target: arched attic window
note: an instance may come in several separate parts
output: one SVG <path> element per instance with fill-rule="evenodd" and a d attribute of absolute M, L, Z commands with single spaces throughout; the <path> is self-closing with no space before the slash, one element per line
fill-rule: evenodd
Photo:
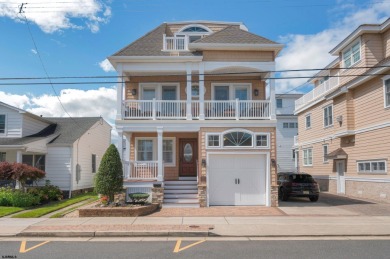
<path fill-rule="evenodd" d="M 177 32 L 176 36 L 182 37 L 186 37 L 189 43 L 193 42 L 199 39 L 200 39 L 206 35 L 208 35 L 213 32 L 208 28 L 206 26 L 195 24 L 191 24 L 193 25 L 188 25 L 180 29 L 179 32 Z"/>
<path fill-rule="evenodd" d="M 204 32 L 208 33 L 209 31 L 204 28 L 197 26 L 191 26 L 193 27 L 189 27 L 181 31 L 184 32 Z"/>
<path fill-rule="evenodd" d="M 253 134 L 243 131 L 231 131 L 233 132 L 228 132 L 224 134 L 223 135 L 223 146 L 226 147 L 250 147 L 252 146 L 252 142 Z"/>

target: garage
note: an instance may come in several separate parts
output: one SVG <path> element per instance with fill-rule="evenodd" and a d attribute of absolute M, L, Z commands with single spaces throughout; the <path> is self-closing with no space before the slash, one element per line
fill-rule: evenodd
<path fill-rule="evenodd" d="M 249 153 L 242 154 L 238 153 L 220 154 L 222 153 L 216 154 L 208 153 L 208 175 L 209 205 L 266 205 L 266 188 L 267 154 Z"/>

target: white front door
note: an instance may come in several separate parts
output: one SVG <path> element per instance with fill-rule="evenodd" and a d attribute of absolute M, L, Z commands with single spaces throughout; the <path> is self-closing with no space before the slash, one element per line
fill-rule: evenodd
<path fill-rule="evenodd" d="M 237 154 L 210 154 L 208 163 L 209 187 L 208 185 L 209 197 L 209 205 L 266 205 L 266 155 L 254 154 Z"/>
<path fill-rule="evenodd" d="M 337 193 L 344 194 L 345 194 L 345 164 L 344 160 L 340 160 L 342 161 L 336 161 L 337 175 Z"/>

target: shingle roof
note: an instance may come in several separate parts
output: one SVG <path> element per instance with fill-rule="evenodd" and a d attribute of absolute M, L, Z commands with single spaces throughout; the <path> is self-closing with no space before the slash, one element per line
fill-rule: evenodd
<path fill-rule="evenodd" d="M 90 117 L 68 118 L 50 118 L 46 117 L 45 119 L 54 123 L 35 134 L 21 138 L 0 138 L 0 145 L 23 145 L 46 138 L 50 136 L 55 138 L 48 144 L 72 144 L 79 138 L 97 122 L 102 118 L 98 117 Z"/>
<path fill-rule="evenodd" d="M 232 25 L 218 32 L 212 34 L 196 41 L 192 44 L 199 43 L 213 43 L 234 44 L 279 44 L 275 42 L 265 38 L 246 31 L 240 29 L 239 26 Z"/>

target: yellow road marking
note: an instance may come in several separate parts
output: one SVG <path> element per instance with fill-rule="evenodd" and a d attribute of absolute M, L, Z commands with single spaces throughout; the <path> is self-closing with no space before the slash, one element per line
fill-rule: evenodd
<path fill-rule="evenodd" d="M 176 244 L 175 248 L 174 248 L 173 252 L 176 253 L 180 252 L 184 250 L 192 247 L 201 243 L 205 242 L 207 240 L 201 240 L 189 245 L 182 248 L 180 248 L 182 240 L 180 239 L 179 239 Z"/>
<path fill-rule="evenodd" d="M 25 240 L 21 242 L 20 251 L 18 252 L 22 253 L 26 253 L 45 244 L 51 241 L 46 241 L 34 246 L 30 248 L 26 249 L 26 242 Z"/>

